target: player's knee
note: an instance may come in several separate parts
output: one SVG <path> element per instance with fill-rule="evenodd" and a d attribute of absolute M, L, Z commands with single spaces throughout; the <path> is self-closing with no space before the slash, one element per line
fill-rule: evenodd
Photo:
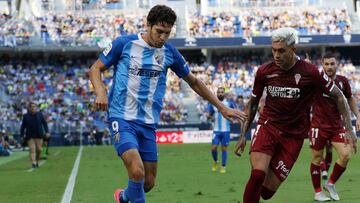
<path fill-rule="evenodd" d="M 151 191 L 152 187 L 153 189 L 155 185 L 155 179 L 150 179 L 152 180 L 146 180 L 144 186 L 144 190 L 146 193 L 150 191 Z"/>
<path fill-rule="evenodd" d="M 133 178 L 135 180 L 140 181 L 138 180 L 143 180 L 145 176 L 145 173 L 143 168 L 141 167 L 132 167 L 130 173 L 130 178 Z"/>
<path fill-rule="evenodd" d="M 273 191 L 264 186 L 262 186 L 261 193 L 261 197 L 265 200 L 271 199 L 273 195 L 274 195 L 276 191 Z"/>
<path fill-rule="evenodd" d="M 322 160 L 321 156 L 317 157 L 313 157 L 311 162 L 314 164 L 319 165 L 320 165 L 320 164 Z"/>
<path fill-rule="evenodd" d="M 350 152 L 346 152 L 339 154 L 339 158 L 341 162 L 346 163 L 349 161 L 350 157 Z"/>
<path fill-rule="evenodd" d="M 212 145 L 211 150 L 213 151 L 217 151 L 217 146 L 216 145 Z"/>
<path fill-rule="evenodd" d="M 312 163 L 313 163 L 317 165 L 319 165 L 322 160 L 323 159 L 321 154 L 313 154 L 312 159 Z"/>

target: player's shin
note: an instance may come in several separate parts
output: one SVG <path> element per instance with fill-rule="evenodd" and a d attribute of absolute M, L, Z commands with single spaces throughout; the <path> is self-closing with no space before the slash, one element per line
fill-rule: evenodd
<path fill-rule="evenodd" d="M 261 187 L 265 179 L 265 172 L 261 170 L 253 169 L 249 180 L 247 184 L 244 192 L 243 201 L 245 203 L 258 203 L 260 199 Z"/>

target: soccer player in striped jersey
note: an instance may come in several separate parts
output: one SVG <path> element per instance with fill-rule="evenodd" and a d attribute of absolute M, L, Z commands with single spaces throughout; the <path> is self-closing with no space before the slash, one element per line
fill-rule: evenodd
<path fill-rule="evenodd" d="M 212 165 L 212 170 L 213 172 L 217 171 L 218 167 L 218 153 L 217 149 L 219 145 L 220 142 L 221 144 L 222 158 L 222 163 L 220 169 L 220 173 L 226 173 L 226 167 L 228 152 L 227 153 L 227 148 L 230 142 L 230 121 L 223 117 L 223 115 L 219 112 L 217 108 L 210 104 L 209 103 L 208 110 L 209 114 L 212 116 L 213 120 L 213 136 L 211 149 L 213 161 L 214 161 Z M 225 91 L 225 87 L 218 87 L 217 92 L 217 96 L 220 101 L 226 106 L 230 108 L 235 108 L 235 105 L 230 101 L 226 99 Z"/>
<path fill-rule="evenodd" d="M 316 96 L 315 102 L 312 107 L 312 112 L 313 114 L 311 122 L 311 129 L 309 133 L 310 145 L 312 149 L 312 158 L 310 166 L 310 172 L 315 193 L 314 198 L 317 201 L 321 201 L 340 200 L 340 198 L 336 191 L 335 186 L 336 181 L 339 179 L 345 170 L 351 155 L 351 147 L 346 142 L 344 135 L 345 131 L 343 118 L 337 108 L 337 104 L 331 99 L 329 95 L 322 92 L 319 92 Z M 322 60 L 323 69 L 325 74 L 334 81 L 336 86 L 341 90 L 346 98 L 350 108 L 357 118 L 356 123 L 356 131 L 360 130 L 360 115 L 355 98 L 353 97 L 348 79 L 346 77 L 336 74 L 337 70 L 337 61 L 335 55 L 329 53 L 324 56 Z M 323 159 L 324 147 L 330 142 L 333 147 L 334 147 L 338 154 L 338 158 L 335 164 L 331 175 L 324 187 L 330 194 L 331 199 L 324 194 L 321 188 L 320 168 L 321 169 L 320 163 Z"/>
<path fill-rule="evenodd" d="M 126 189 L 115 190 L 114 196 L 116 203 L 145 203 L 145 193 L 150 191 L 154 187 L 157 170 L 157 163 L 158 159 L 155 130 L 158 122 L 166 87 L 166 75 L 169 68 L 176 73 L 178 77 L 183 78 L 195 92 L 214 105 L 223 114 L 225 118 L 235 120 L 240 119 L 244 120 L 244 114 L 240 111 L 228 108 L 216 98 L 201 80 L 197 79 L 189 70 L 189 66 L 176 48 L 166 42 L 176 20 L 176 13 L 170 8 L 163 5 L 157 5 L 150 10 L 147 17 L 147 31 L 139 34 L 120 37 L 114 40 L 101 54 L 99 58 L 91 67 L 89 74 L 92 85 L 93 84 L 96 96 L 95 105 L 98 110 L 108 111 L 108 120 L 112 138 L 117 154 L 122 160 L 128 172 L 128 184 Z M 113 83 L 107 96 L 105 86 L 101 79 L 101 72 L 114 65 Z"/>

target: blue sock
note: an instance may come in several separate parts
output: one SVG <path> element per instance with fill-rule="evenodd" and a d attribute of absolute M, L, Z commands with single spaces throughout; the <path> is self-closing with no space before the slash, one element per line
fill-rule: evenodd
<path fill-rule="evenodd" d="M 228 155 L 227 151 L 222 151 L 222 166 L 224 166 L 225 168 L 227 161 L 227 153 Z"/>
<path fill-rule="evenodd" d="M 217 162 L 218 160 L 218 155 L 217 150 L 212 150 L 212 155 L 214 162 Z"/>
<path fill-rule="evenodd" d="M 121 196 L 121 198 L 120 196 L 121 202 L 127 203 L 129 200 L 129 193 L 127 188 L 125 189 L 124 190 L 124 191 Z"/>
<path fill-rule="evenodd" d="M 127 196 L 129 199 L 131 203 L 145 203 L 145 199 L 144 184 L 144 180 L 139 181 L 129 180 L 128 183 L 127 194 L 128 194 Z"/>

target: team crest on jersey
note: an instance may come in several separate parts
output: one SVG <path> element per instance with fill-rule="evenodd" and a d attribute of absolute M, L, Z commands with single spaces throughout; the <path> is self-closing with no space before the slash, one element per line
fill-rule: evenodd
<path fill-rule="evenodd" d="M 296 75 L 295 73 L 295 77 L 294 75 L 296 84 L 297 86 L 301 78 L 301 76 L 298 72 Z"/>
<path fill-rule="evenodd" d="M 112 43 L 110 43 L 107 48 L 103 51 L 104 56 L 107 56 L 108 55 L 112 48 Z"/>
<path fill-rule="evenodd" d="M 164 56 L 160 54 L 155 56 L 155 60 L 159 65 L 163 64 L 164 58 Z"/>

